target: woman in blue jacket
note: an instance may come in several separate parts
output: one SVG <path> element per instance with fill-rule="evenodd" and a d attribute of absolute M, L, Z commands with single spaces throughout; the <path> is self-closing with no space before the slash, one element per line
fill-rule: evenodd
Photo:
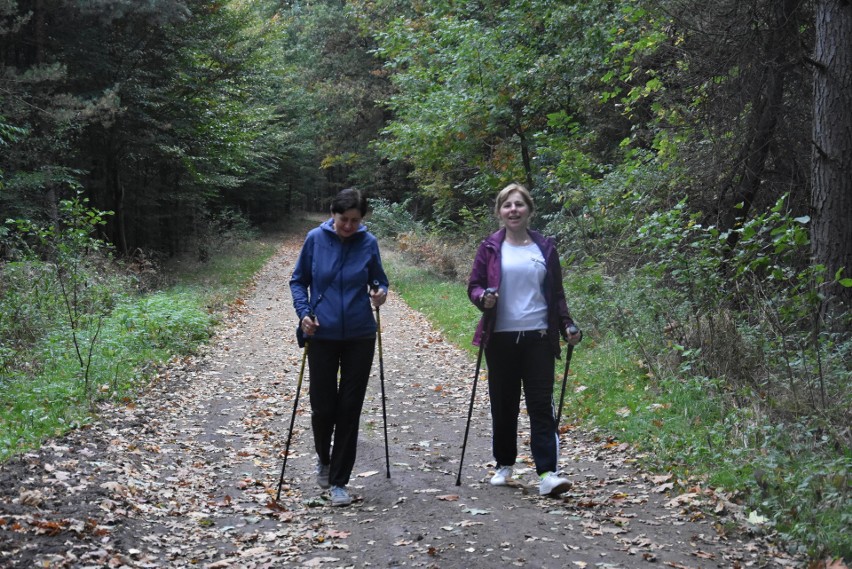
<path fill-rule="evenodd" d="M 361 222 L 367 211 L 367 202 L 357 189 L 341 190 L 332 202 L 330 219 L 308 233 L 290 281 L 294 307 L 300 322 L 301 331 L 310 342 L 308 353 L 312 428 L 318 461 L 317 482 L 321 488 L 330 488 L 332 506 L 345 506 L 351 504 L 351 497 L 346 489 L 355 463 L 360 416 L 374 356 L 377 327 L 372 310 L 385 302 L 389 283 L 381 262 L 377 240 Z"/>
<path fill-rule="evenodd" d="M 502 189 L 496 198 L 495 213 L 503 227 L 482 242 L 475 258 L 468 284 L 468 294 L 471 302 L 484 312 L 474 336 L 474 345 L 482 345 L 487 362 L 493 433 L 492 449 L 497 467 L 490 484 L 502 487 L 509 480 L 518 454 L 517 435 L 522 387 L 530 420 L 530 446 L 538 477 L 540 495 L 558 496 L 570 487 L 570 482 L 557 474 L 558 452 L 558 434 L 553 402 L 555 359 L 560 357 L 560 334 L 572 344 L 580 342 L 581 332 L 568 333 L 573 321 L 567 308 L 560 263 L 554 240 L 528 228 L 534 210 L 533 200 L 525 186 L 514 183 Z"/>

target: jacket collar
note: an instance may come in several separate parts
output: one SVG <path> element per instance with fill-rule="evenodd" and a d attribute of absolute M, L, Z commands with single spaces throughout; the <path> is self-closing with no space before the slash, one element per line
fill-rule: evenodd
<path fill-rule="evenodd" d="M 506 236 L 506 229 L 504 227 L 492 234 L 485 240 L 489 247 L 493 247 L 499 250 Z M 537 244 L 542 251 L 542 252 L 547 253 L 547 249 L 548 245 L 547 240 L 540 232 L 530 229 L 527 230 L 533 242 Z"/>
<path fill-rule="evenodd" d="M 329 233 L 336 238 L 339 238 L 336 232 L 333 227 L 333 217 L 325 221 L 320 226 L 325 232 Z M 353 237 L 366 233 L 367 229 L 363 222 L 352 236 Z"/>

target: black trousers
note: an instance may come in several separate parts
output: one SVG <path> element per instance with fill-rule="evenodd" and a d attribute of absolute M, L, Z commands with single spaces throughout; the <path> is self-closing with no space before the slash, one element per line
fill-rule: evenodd
<path fill-rule="evenodd" d="M 485 352 L 488 369 L 488 381 L 491 409 L 493 434 L 492 447 L 494 458 L 500 466 L 514 465 L 518 455 L 517 436 L 522 386 L 530 422 L 531 452 L 538 474 L 557 471 L 558 439 L 553 397 L 555 362 L 546 334 L 539 331 L 501 332 L 492 334 Z"/>
<path fill-rule="evenodd" d="M 329 481 L 332 486 L 347 486 L 356 460 L 358 433 L 361 413 L 375 350 L 375 338 L 364 339 L 341 341 L 312 340 L 309 345 L 308 358 L 310 369 L 310 384 L 309 389 L 312 427 L 316 452 L 321 463 L 330 465 Z"/>

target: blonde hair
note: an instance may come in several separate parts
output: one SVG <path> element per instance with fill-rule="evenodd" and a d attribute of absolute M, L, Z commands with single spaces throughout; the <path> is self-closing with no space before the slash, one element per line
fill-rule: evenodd
<path fill-rule="evenodd" d="M 496 217 L 499 219 L 500 215 L 500 209 L 507 200 L 510 194 L 514 192 L 518 192 L 529 209 L 531 218 L 535 211 L 535 207 L 530 193 L 525 186 L 518 183 L 510 183 L 499 192 L 496 198 L 494 212 Z"/>

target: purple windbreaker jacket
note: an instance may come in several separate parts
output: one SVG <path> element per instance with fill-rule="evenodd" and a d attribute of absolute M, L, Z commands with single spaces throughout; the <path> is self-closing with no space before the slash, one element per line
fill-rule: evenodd
<path fill-rule="evenodd" d="M 473 345 L 486 347 L 494 326 L 494 309 L 485 310 L 481 302 L 486 288 L 497 288 L 499 293 L 501 270 L 501 247 L 507 231 L 503 228 L 488 237 L 481 243 L 473 263 L 468 285 L 468 294 L 470 301 L 484 313 L 478 324 L 473 341 Z M 561 351 L 559 340 L 560 335 L 565 336 L 568 327 L 573 324 L 567 305 L 562 279 L 562 271 L 554 239 L 529 229 L 530 236 L 542 252 L 547 269 L 544 285 L 544 294 L 548 309 L 548 337 L 555 357 L 560 359 Z"/>

